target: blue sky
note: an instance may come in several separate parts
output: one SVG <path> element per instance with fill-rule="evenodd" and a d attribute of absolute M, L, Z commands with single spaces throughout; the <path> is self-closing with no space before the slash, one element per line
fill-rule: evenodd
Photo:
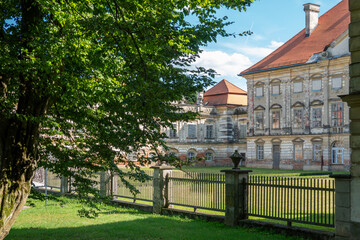
<path fill-rule="evenodd" d="M 310 3 L 320 4 L 320 16 L 340 2 L 342 0 L 255 0 L 255 2 L 248 8 L 246 12 L 238 12 L 224 9 L 219 11 L 219 16 L 227 15 L 230 21 L 235 22 L 227 28 L 229 32 L 239 33 L 246 30 L 251 30 L 254 34 L 247 37 L 227 38 L 219 38 L 216 43 L 212 43 L 203 49 L 203 52 L 195 64 L 201 66 L 214 69 L 221 75 L 216 77 L 215 81 L 218 82 L 224 78 L 243 89 L 246 90 L 246 81 L 243 77 L 238 77 L 237 74 L 259 61 L 269 54 L 300 31 L 305 27 L 305 14 L 303 10 L 303 4 Z"/>

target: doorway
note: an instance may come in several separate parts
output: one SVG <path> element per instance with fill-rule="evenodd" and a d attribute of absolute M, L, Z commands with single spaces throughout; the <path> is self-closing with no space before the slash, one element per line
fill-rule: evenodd
<path fill-rule="evenodd" d="M 273 169 L 279 169 L 280 167 L 280 145 L 278 144 L 273 144 Z"/>

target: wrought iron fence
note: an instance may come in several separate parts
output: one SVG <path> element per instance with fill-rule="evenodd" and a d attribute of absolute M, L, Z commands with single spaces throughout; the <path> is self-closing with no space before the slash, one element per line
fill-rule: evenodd
<path fill-rule="evenodd" d="M 169 204 L 171 205 L 187 207 L 193 208 L 195 212 L 197 209 L 201 209 L 225 212 L 225 176 L 222 174 L 198 173 L 196 172 L 187 172 L 173 171 L 171 176 L 168 178 L 169 189 L 171 189 L 171 195 L 169 195 Z"/>
<path fill-rule="evenodd" d="M 138 194 L 134 195 L 131 192 L 121 180 L 118 176 L 117 179 L 117 189 L 115 195 L 114 193 L 114 197 L 124 198 L 128 199 L 132 199 L 133 203 L 139 200 L 147 202 L 153 202 L 153 170 L 143 170 L 149 177 L 150 175 L 150 180 L 144 182 L 140 182 L 135 180 L 132 180 L 127 177 L 124 178 L 135 187 L 139 192 Z"/>
<path fill-rule="evenodd" d="M 332 227 L 334 228 L 335 188 L 333 179 L 315 178 L 299 178 L 277 177 L 250 176 L 247 183 L 248 189 L 248 215 L 253 216 L 287 221 L 289 226 L 293 222 Z"/>
<path fill-rule="evenodd" d="M 49 171 L 48 170 L 46 176 L 47 182 L 47 187 L 51 189 L 60 189 L 61 185 L 61 177 L 56 174 L 53 173 Z"/>

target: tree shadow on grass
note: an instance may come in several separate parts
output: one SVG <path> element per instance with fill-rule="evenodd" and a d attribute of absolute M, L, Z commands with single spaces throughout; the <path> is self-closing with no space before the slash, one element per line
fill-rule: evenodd
<path fill-rule="evenodd" d="M 195 221 L 187 219 L 182 219 L 178 217 L 167 217 L 149 214 L 134 220 L 121 220 L 121 216 L 113 216 L 117 219 L 111 223 L 99 224 L 76 227 L 46 228 L 46 222 L 40 227 L 35 225 L 31 228 L 18 228 L 14 227 L 11 231 L 6 240 L 16 240 L 49 239 L 53 240 L 74 239 L 80 240 L 84 239 L 109 240 L 115 239 L 128 240 L 140 240 L 144 239 L 153 240 L 183 240 L 192 239 L 219 240 L 223 239 L 230 240 L 245 240 L 249 239 L 254 240 L 269 240 L 274 239 L 278 240 L 285 239 L 296 239 L 273 234 L 268 232 L 261 232 L 257 229 L 249 229 L 237 227 L 232 228 L 219 223 L 199 221 Z"/>

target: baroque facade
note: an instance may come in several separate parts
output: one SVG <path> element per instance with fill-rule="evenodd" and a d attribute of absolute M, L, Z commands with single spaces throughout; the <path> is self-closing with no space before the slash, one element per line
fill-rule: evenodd
<path fill-rule="evenodd" d="M 248 93 L 248 115 L 247 166 L 252 167 L 315 170 L 348 170 L 350 164 L 349 107 L 339 96 L 349 94 L 349 67 L 350 61 L 348 25 L 350 21 L 347 0 L 344 0 L 319 18 L 318 15 L 320 6 L 313 4 L 304 4 L 306 28 L 264 59 L 240 74 L 247 79 Z"/>
<path fill-rule="evenodd" d="M 246 153 L 247 113 L 246 115 L 247 105 L 247 93 L 243 90 L 225 80 L 223 80 L 204 93 L 198 95 L 198 100 L 196 104 L 191 104 L 184 102 L 177 104 L 185 111 L 190 111 L 199 113 L 199 117 L 195 121 L 189 122 L 177 122 L 173 124 L 173 128 L 165 130 L 168 137 L 166 140 L 171 152 L 175 154 L 184 160 L 192 160 L 197 157 L 202 157 L 204 160 L 195 164 L 198 166 L 231 166 L 232 163 L 229 157 L 236 150 L 244 154 Z"/>

